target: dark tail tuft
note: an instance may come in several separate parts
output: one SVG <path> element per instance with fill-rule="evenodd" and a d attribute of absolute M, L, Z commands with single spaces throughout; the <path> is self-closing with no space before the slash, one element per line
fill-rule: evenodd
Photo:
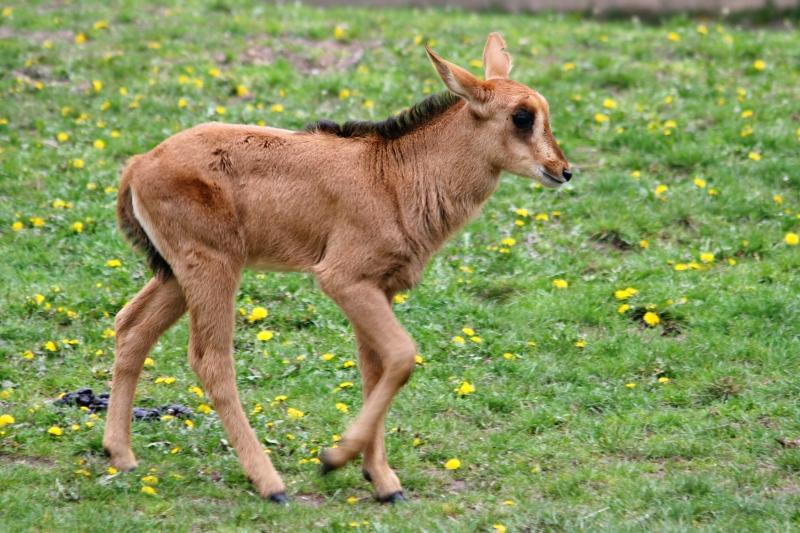
<path fill-rule="evenodd" d="M 130 182 L 135 161 L 132 159 L 128 164 L 123 172 L 117 199 L 117 216 L 119 228 L 135 249 L 145 254 L 150 268 L 156 277 L 168 278 L 174 276 L 171 267 L 158 251 L 134 215 Z"/>

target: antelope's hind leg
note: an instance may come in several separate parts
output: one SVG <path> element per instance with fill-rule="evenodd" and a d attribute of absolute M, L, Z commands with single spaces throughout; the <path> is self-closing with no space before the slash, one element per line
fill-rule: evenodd
<path fill-rule="evenodd" d="M 174 277 L 161 274 L 151 279 L 132 301 L 119 312 L 116 318 L 116 345 L 110 402 L 103 441 L 104 448 L 110 457 L 112 466 L 122 471 L 134 469 L 137 464 L 131 448 L 131 420 L 136 385 L 148 353 L 159 337 L 185 312 L 186 308 L 183 292 Z"/>
<path fill-rule="evenodd" d="M 241 267 L 213 252 L 205 252 L 199 246 L 189 254 L 188 264 L 177 264 L 174 269 L 183 288 L 189 308 L 190 324 L 189 363 L 200 379 L 221 421 L 238 456 L 242 468 L 261 496 L 277 503 L 285 503 L 287 500 L 283 483 L 249 423 L 240 401 L 237 388 L 233 355 L 234 307 L 235 294 L 238 288 Z M 199 266 L 193 269 L 192 264 Z"/>

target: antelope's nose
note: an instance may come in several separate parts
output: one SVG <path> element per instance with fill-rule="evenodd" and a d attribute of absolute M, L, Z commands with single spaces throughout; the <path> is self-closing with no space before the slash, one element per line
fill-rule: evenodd
<path fill-rule="evenodd" d="M 562 176 L 568 181 L 570 180 L 572 176 L 572 172 L 571 172 L 567 170 L 563 170 L 562 172 Z"/>

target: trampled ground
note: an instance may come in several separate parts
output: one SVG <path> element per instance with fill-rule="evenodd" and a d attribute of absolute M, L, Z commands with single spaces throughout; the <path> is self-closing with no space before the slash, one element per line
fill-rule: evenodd
<path fill-rule="evenodd" d="M 0 20 L 0 310 L 0 528 L 58 530 L 301 530 L 314 526 L 338 530 L 472 530 L 603 529 L 614 530 L 790 530 L 800 523 L 800 451 L 778 443 L 800 437 L 799 281 L 800 96 L 797 31 L 746 30 L 678 18 L 659 26 L 548 16 L 490 15 L 437 11 L 323 10 L 223 2 L 178 2 L 170 8 L 56 2 L 4 8 Z M 305 275 L 248 273 L 242 284 L 236 344 L 240 392 L 253 424 L 287 482 L 295 504 L 282 509 L 256 498 L 186 362 L 187 327 L 184 318 L 156 347 L 140 381 L 137 406 L 181 402 L 196 410 L 190 424 L 179 419 L 134 423 L 134 446 L 141 468 L 129 474 L 109 474 L 101 446 L 104 417 L 51 404 L 58 394 L 84 387 L 107 391 L 113 357 L 113 316 L 149 276 L 141 257 L 132 252 L 114 228 L 115 187 L 123 161 L 184 128 L 212 119 L 299 128 L 313 119 L 380 119 L 442 88 L 425 56 L 422 43 L 478 73 L 483 39 L 489 30 L 503 31 L 515 60 L 514 77 L 538 89 L 549 99 L 555 133 L 579 173 L 570 185 L 555 193 L 508 175 L 480 218 L 466 227 L 432 262 L 421 285 L 396 302 L 397 314 L 418 342 L 422 359 L 394 406 L 387 425 L 390 455 L 411 500 L 394 508 L 376 504 L 356 465 L 323 479 L 317 475 L 316 452 L 342 432 L 362 403 L 352 335 L 344 318 Z"/>

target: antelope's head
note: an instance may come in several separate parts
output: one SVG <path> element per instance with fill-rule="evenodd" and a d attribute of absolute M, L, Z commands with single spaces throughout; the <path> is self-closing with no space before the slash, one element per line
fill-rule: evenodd
<path fill-rule="evenodd" d="M 427 53 L 442 80 L 449 90 L 465 100 L 474 120 L 476 145 L 486 151 L 492 165 L 520 176 L 536 179 L 546 187 L 557 188 L 571 179 L 572 175 L 569 164 L 552 134 L 548 104 L 544 97 L 534 90 L 510 79 L 511 57 L 505 50 L 505 42 L 499 33 L 491 33 L 488 37 L 483 54 L 484 80 L 480 80 L 464 69 L 445 60 L 427 46 Z"/>

